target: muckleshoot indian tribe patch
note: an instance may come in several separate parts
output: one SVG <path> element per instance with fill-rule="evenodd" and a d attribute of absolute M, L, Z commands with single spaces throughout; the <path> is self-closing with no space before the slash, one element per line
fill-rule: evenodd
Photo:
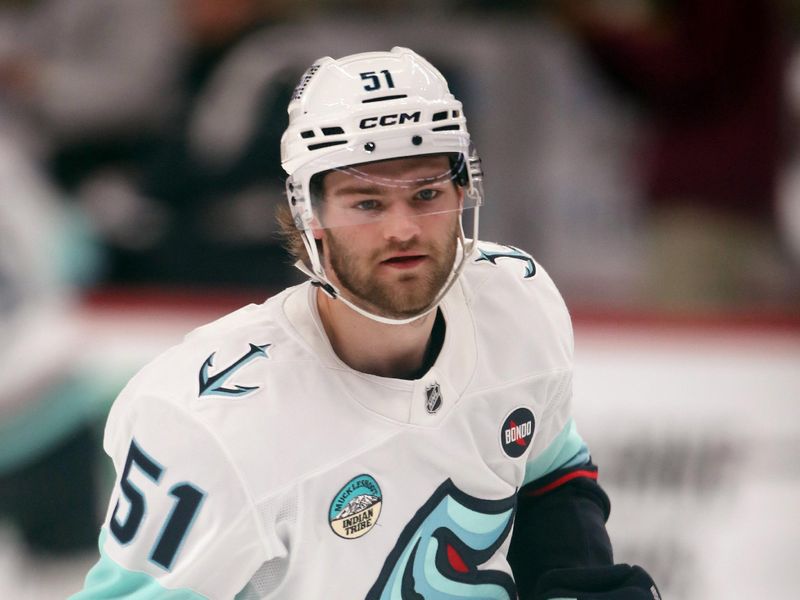
<path fill-rule="evenodd" d="M 379 486 L 372 476 L 365 474 L 361 474 L 348 481 L 334 497 L 329 510 L 329 522 L 332 529 L 338 536 L 347 539 L 356 539 L 368 533 L 375 525 L 380 515 L 382 503 L 382 494 Z"/>

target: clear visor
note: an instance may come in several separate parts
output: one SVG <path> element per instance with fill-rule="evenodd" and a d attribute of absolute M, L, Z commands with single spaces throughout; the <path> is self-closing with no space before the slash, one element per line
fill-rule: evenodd
<path fill-rule="evenodd" d="M 312 177 L 309 190 L 312 201 L 313 218 L 306 228 L 323 229 L 363 226 L 393 219 L 402 220 L 428 218 L 462 212 L 480 205 L 482 194 L 470 176 L 466 156 L 460 153 L 443 153 L 389 159 L 329 169 Z"/>

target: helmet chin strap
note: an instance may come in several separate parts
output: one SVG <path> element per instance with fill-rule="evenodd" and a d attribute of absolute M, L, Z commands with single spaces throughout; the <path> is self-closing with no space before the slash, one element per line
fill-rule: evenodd
<path fill-rule="evenodd" d="M 433 301 L 424 309 L 414 316 L 399 319 L 387 317 L 373 313 L 357 305 L 345 297 L 330 281 L 325 273 L 315 247 L 313 255 L 317 255 L 313 261 L 319 266 L 318 271 L 309 269 L 300 259 L 295 263 L 295 267 L 308 276 L 311 280 L 312 285 L 317 286 L 331 298 L 339 300 L 357 313 L 378 323 L 390 325 L 404 325 L 420 319 L 435 310 L 457 280 L 475 249 L 477 241 L 474 236 L 468 243 L 464 235 L 463 224 L 459 224 L 458 238 L 459 248 L 449 277 Z M 474 227 L 477 232 L 478 210 L 476 206 L 474 217 Z M 311 252 L 308 242 L 305 247 Z M 459 261 L 459 252 L 461 256 Z"/>

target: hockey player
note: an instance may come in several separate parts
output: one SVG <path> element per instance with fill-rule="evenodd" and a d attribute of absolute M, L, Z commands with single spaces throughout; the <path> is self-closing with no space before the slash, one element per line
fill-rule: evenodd
<path fill-rule="evenodd" d="M 530 255 L 516 248 L 477 241 L 482 172 L 460 105 L 435 67 L 409 49 L 318 60 L 304 75 L 289 106 L 290 122 L 282 141 L 282 163 L 288 174 L 288 239 L 310 281 L 288 289 L 260 305 L 250 305 L 192 333 L 136 375 L 116 401 L 108 420 L 105 443 L 119 476 L 100 535 L 101 557 L 76 599 L 112 598 L 448 599 L 583 598 L 598 592 L 606 599 L 658 599 L 656 587 L 641 568 L 614 564 L 605 525 L 610 504 L 596 481 L 597 471 L 570 415 L 573 342 L 569 315 L 551 279 Z"/>

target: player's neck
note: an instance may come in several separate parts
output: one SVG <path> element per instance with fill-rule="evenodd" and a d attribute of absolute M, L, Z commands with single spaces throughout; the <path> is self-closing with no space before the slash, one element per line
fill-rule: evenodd
<path fill-rule="evenodd" d="M 337 356 L 350 367 L 361 372 L 379 376 L 406 379 L 415 378 L 424 368 L 430 356 L 429 344 L 436 317 L 435 311 L 413 322 L 403 325 L 382 324 L 359 314 L 342 303 L 318 291 L 317 296 L 317 306 L 324 329 Z"/>

